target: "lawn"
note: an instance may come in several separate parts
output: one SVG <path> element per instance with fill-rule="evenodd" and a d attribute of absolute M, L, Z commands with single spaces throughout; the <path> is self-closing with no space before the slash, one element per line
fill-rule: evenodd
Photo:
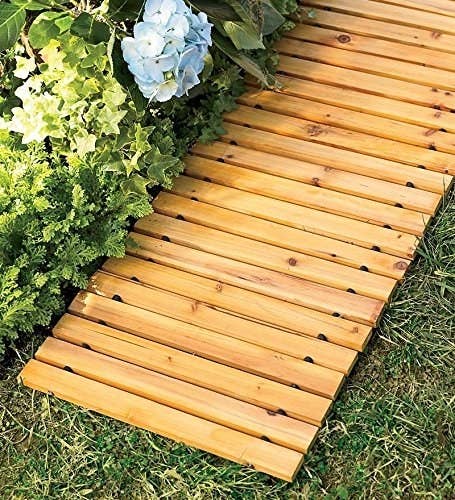
<path fill-rule="evenodd" d="M 455 472 L 455 369 L 453 327 L 455 312 L 455 192 L 447 197 L 420 247 L 419 256 L 388 308 L 368 348 L 348 381 L 304 466 L 293 484 L 289 484 L 93 413 L 17 385 L 16 375 L 44 337 L 39 335 L 11 355 L 1 374 L 0 389 L 0 498 L 44 498 L 48 499 L 107 498 L 192 498 L 269 498 L 304 499 L 309 498 L 372 499 L 413 498 L 454 498 Z"/>

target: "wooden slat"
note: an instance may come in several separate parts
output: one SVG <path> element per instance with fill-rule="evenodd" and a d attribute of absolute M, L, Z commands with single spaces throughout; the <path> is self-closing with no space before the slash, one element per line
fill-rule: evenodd
<path fill-rule="evenodd" d="M 174 243 L 186 246 L 224 257 L 281 273 L 285 276 L 295 277 L 302 280 L 301 285 L 302 292 L 306 289 L 308 294 L 319 294 L 326 295 L 327 301 L 336 309 L 349 310 L 352 297 L 344 291 L 352 287 L 362 296 L 387 301 L 397 282 L 390 278 L 369 273 L 351 268 L 303 254 L 299 252 L 293 252 L 274 246 L 203 226 L 154 213 L 139 220 L 134 227 L 136 231 L 155 237 L 169 239 Z M 362 302 L 363 298 L 359 296 L 357 301 Z M 329 292 L 328 287 L 334 287 Z M 351 314 L 356 314 L 353 309 Z M 235 223 L 235 218 L 231 221 Z M 316 309 L 320 309 L 319 304 Z"/>
<path fill-rule="evenodd" d="M 167 376 L 159 373 L 94 352 L 54 338 L 48 337 L 35 354 L 36 360 L 63 369 L 69 369 L 78 375 L 165 405 L 259 438 L 266 438 L 272 442 L 303 453 L 307 452 L 315 437 L 318 429 L 316 426 L 278 414 L 270 414 L 262 408 L 238 400 Z"/>
<path fill-rule="evenodd" d="M 454 55 L 446 52 L 455 46 L 455 36 L 440 33 L 435 37 L 432 31 L 399 25 L 387 22 L 363 18 L 337 12 L 314 8 L 315 19 L 302 19 L 306 23 L 311 23 L 328 28 L 341 30 L 361 36 L 375 37 L 375 39 L 385 40 L 397 46 L 395 52 L 384 53 L 385 57 L 402 58 L 416 62 L 427 62 L 430 66 L 441 67 L 445 69 L 453 69 L 455 65 Z M 299 23 L 293 31 L 289 32 L 289 36 L 299 35 L 304 26 Z M 402 47 L 397 47 L 401 44 L 409 48 L 406 52 Z M 445 51 L 444 57 L 441 57 L 441 50 Z M 447 60 L 447 67 L 443 64 Z M 435 58 L 430 58 L 433 53 Z"/>
<path fill-rule="evenodd" d="M 284 38 L 275 45 L 278 51 L 287 55 L 296 56 L 311 60 L 377 75 L 392 78 L 391 85 L 395 79 L 450 91 L 455 90 L 455 73 L 437 68 L 423 67 L 416 64 L 391 59 L 384 57 L 341 49 L 324 45 L 314 44 L 288 38 Z"/>
<path fill-rule="evenodd" d="M 150 262 L 130 256 L 119 259 L 108 259 L 102 267 L 106 271 L 127 278 L 138 280 L 143 283 L 174 292 L 228 311 L 241 316 L 251 318 L 260 323 L 278 327 L 297 334 L 313 337 L 323 334 L 331 343 L 359 351 L 363 350 L 371 333 L 371 328 L 361 324 L 351 322 L 342 318 L 331 316 L 268 296 L 215 280 L 189 273 L 176 268 L 162 265 L 155 262 Z M 304 338 L 302 342 L 302 350 L 312 357 L 317 353 L 320 359 L 326 355 L 325 341 Z M 280 349 L 292 349 L 292 342 L 288 341 L 282 345 Z M 334 350 L 334 346 L 330 345 L 330 350 Z"/>
<path fill-rule="evenodd" d="M 372 250 L 368 250 L 342 242 L 278 224 L 183 197 L 177 196 L 170 193 L 161 192 L 153 202 L 155 212 L 174 217 L 179 217 L 191 222 L 295 251 L 359 269 L 359 261 L 371 272 L 397 279 L 402 278 L 406 268 L 405 262 L 399 260 L 395 257 Z M 398 261 L 404 264 L 397 265 Z"/>
<path fill-rule="evenodd" d="M 419 147 L 390 140 L 319 123 L 252 108 L 245 106 L 241 106 L 225 115 L 226 121 L 239 125 L 245 125 L 257 129 L 293 138 L 331 146 L 332 148 L 339 148 L 353 151 L 415 166 L 423 165 L 428 169 L 444 173 L 455 174 L 455 156 L 447 153 L 425 149 Z M 342 155 L 339 150 L 338 154 Z"/>
<path fill-rule="evenodd" d="M 212 145 L 196 144 L 185 160 L 185 173 L 152 199 L 153 213 L 138 221 L 129 235 L 125 258 L 109 258 L 89 281 L 86 290 L 80 292 L 21 375 L 26 385 L 211 452 L 287 480 L 293 478 L 360 351 L 364 349 L 396 285 L 402 279 L 422 235 L 454 178 L 455 166 L 455 0 L 305 0 L 304 9 L 315 8 L 316 17 L 306 18 L 279 43 L 279 77 L 284 85 L 272 91 L 260 89 L 258 83 L 247 79 L 247 92 L 238 98 L 239 107 L 224 116 L 225 134 Z"/>
<path fill-rule="evenodd" d="M 127 247 L 130 255 L 146 258 L 187 271 L 207 277 L 227 282 L 227 283 L 278 298 L 300 305 L 365 324 L 374 325 L 378 319 L 383 307 L 383 302 L 378 300 L 351 294 L 330 288 L 326 290 L 324 286 L 310 283 L 298 278 L 233 260 L 157 239 L 137 233 L 130 233 L 130 237 L 138 246 Z M 346 309 L 336 310 L 340 304 L 336 300 L 341 296 Z M 310 293 L 310 289 L 318 289 L 316 297 Z"/>
<path fill-rule="evenodd" d="M 340 107 L 359 111 L 373 115 L 382 116 L 410 124 L 418 125 L 425 128 L 428 134 L 433 130 L 446 130 L 451 133 L 455 133 L 455 114 L 445 111 L 430 109 L 426 107 L 395 100 L 354 90 L 338 87 L 300 78 L 296 78 L 280 75 L 279 80 L 283 86 L 277 92 L 298 97 L 302 97 L 313 101 L 325 103 Z M 429 172 L 430 177 L 436 177 L 434 173 Z M 441 190 L 436 192 L 442 192 L 443 185 L 440 181 Z"/>
<path fill-rule="evenodd" d="M 226 134 L 221 137 L 222 141 L 233 143 L 256 150 L 296 159 L 302 159 L 324 165 L 330 168 L 338 168 L 342 170 L 398 183 L 432 191 L 436 191 L 449 186 L 452 178 L 448 176 L 442 178 L 440 173 L 432 172 L 412 166 L 347 150 L 341 150 L 325 144 L 298 139 L 261 130 L 252 129 L 231 123 L 224 123 L 224 127 Z"/>
<path fill-rule="evenodd" d="M 329 7 L 336 11 L 345 12 L 355 14 L 360 17 L 383 20 L 402 25 L 431 30 L 436 34 L 441 33 L 455 34 L 455 21 L 452 17 L 418 10 L 414 8 L 409 8 L 368 0 L 305 0 L 306 5 L 325 7 Z M 452 47 L 448 46 L 447 51 L 454 51 Z"/>
<path fill-rule="evenodd" d="M 116 301 L 92 293 L 80 292 L 69 307 L 70 312 L 94 321 L 101 321 L 117 329 L 223 364 L 288 385 L 296 384 L 300 389 L 334 400 L 343 382 L 343 374 L 287 355 L 230 337 L 144 309 L 144 303 L 140 301 L 140 294 L 147 295 L 147 289 L 136 284 L 136 294 L 129 290 L 127 296 L 128 282 L 120 279 L 116 290 L 121 297 L 126 296 L 139 307 Z"/>
<path fill-rule="evenodd" d="M 53 330 L 54 336 L 67 342 L 87 347 L 95 351 L 172 377 L 264 408 L 276 412 L 280 410 L 289 416 L 316 425 L 321 425 L 331 404 L 331 400 L 303 391 L 239 370 L 192 355 L 91 321 L 67 314 L 62 317 Z"/>
<path fill-rule="evenodd" d="M 441 197 L 437 194 L 392 183 L 316 164 L 241 147 L 216 141 L 209 144 L 198 144 L 193 147 L 192 153 L 207 158 L 289 179 L 357 196 L 393 205 L 397 205 L 430 214 L 434 213 Z"/>
<path fill-rule="evenodd" d="M 455 5 L 453 0 L 380 0 L 384 3 L 388 3 L 401 6 L 425 11 L 439 14 L 449 16 L 455 17 Z"/>
<path fill-rule="evenodd" d="M 20 377 L 25 385 L 43 392 L 50 392 L 55 396 L 103 414 L 148 430 L 240 463 L 253 466 L 256 470 L 264 472 L 288 481 L 293 479 L 303 460 L 303 455 L 297 452 L 203 419 L 129 393 L 34 360 L 31 360 L 21 372 Z"/>
<path fill-rule="evenodd" d="M 345 194 L 331 191 L 315 185 L 310 186 L 293 180 L 278 178 L 272 175 L 230 165 L 221 166 L 219 162 L 199 157 L 190 156 L 185 159 L 185 174 L 191 177 L 258 194 L 281 200 L 298 205 L 314 208 L 318 210 L 344 216 L 382 226 L 386 223 L 395 229 L 415 234 L 419 234 L 423 231 L 425 219 L 422 213 L 399 207 L 395 207 Z M 376 218 L 380 212 L 381 220 Z"/>
<path fill-rule="evenodd" d="M 397 80 L 386 77 L 313 61 L 295 57 L 291 57 L 281 54 L 278 67 L 279 71 L 294 77 L 301 77 L 319 82 L 366 92 L 382 96 L 441 110 L 450 111 L 455 109 L 455 93 L 450 91 L 414 83 Z"/>
<path fill-rule="evenodd" d="M 302 360 L 309 356 L 316 365 L 320 365 L 346 374 L 350 371 L 356 358 L 356 353 L 349 349 L 344 349 L 329 343 L 307 338 L 289 333 L 218 310 L 193 298 L 188 298 L 160 289 L 152 288 L 103 273 L 97 272 L 92 276 L 87 290 L 102 296 L 110 298 L 118 295 L 124 303 L 128 304 L 216 332 L 220 334 L 254 344 Z M 148 263 L 142 261 L 145 267 Z"/>
<path fill-rule="evenodd" d="M 448 70 L 455 71 L 455 54 L 444 54 L 444 58 L 440 58 L 440 51 L 411 46 L 404 44 L 365 36 L 353 33 L 347 25 L 341 30 L 335 30 L 307 24 L 298 24 L 294 30 L 286 34 L 289 38 L 310 42 L 318 43 L 329 46 L 350 51 L 374 55 L 407 63 L 413 63 L 423 67 L 417 69 L 412 67 L 415 81 L 428 83 L 429 79 L 434 82 L 439 82 L 438 78 L 440 70 L 444 71 L 444 75 L 447 76 Z M 315 17 L 312 22 L 319 24 L 319 18 Z M 387 63 L 381 61 L 381 67 L 387 67 Z M 321 12 L 324 16 L 324 11 L 317 11 L 316 16 Z"/>
<path fill-rule="evenodd" d="M 413 256 L 417 242 L 416 238 L 406 233 L 400 232 L 359 221 L 325 213 L 262 196 L 190 178 L 182 175 L 174 181 L 173 193 L 207 203 L 227 208 L 250 215 L 309 232 L 369 248 L 379 248 L 381 251 L 409 259 Z M 405 267 L 406 263 L 396 265 L 399 267 Z"/>
<path fill-rule="evenodd" d="M 386 118 L 374 116 L 364 113 L 345 109 L 330 105 L 315 102 L 311 100 L 289 96 L 270 91 L 263 91 L 255 89 L 251 89 L 238 98 L 238 102 L 245 105 L 303 119 L 365 133 L 393 140 L 427 148 L 434 146 L 438 152 L 455 153 L 455 134 L 417 126 Z"/>

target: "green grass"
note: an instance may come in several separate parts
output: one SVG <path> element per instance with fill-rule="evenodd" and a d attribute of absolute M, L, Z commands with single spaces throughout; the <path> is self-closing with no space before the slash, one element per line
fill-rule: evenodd
<path fill-rule="evenodd" d="M 101 416 L 18 386 L 14 377 L 41 341 L 39 337 L 16 353 L 17 357 L 4 371 L 0 386 L 0 498 L 55 499 L 102 498 L 242 499 L 279 498 L 298 500 L 307 498 L 374 499 L 413 498 L 455 498 L 455 368 L 453 327 L 455 312 L 455 198 L 453 193 L 445 201 L 421 248 L 419 257 L 396 294 L 366 352 L 360 359 L 296 481 L 289 484 Z"/>

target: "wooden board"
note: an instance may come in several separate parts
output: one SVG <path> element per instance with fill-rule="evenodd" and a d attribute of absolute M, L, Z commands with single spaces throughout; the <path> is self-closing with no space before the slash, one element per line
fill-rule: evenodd
<path fill-rule="evenodd" d="M 354 195 L 359 198 L 365 198 L 430 214 L 434 214 L 440 199 L 438 194 L 393 183 L 342 170 L 290 158 L 286 158 L 273 154 L 216 141 L 210 144 L 197 144 L 192 150 L 193 154 L 225 163 L 247 168 L 257 171 L 271 174 L 276 177 L 282 177 L 298 181 L 302 183 Z M 289 90 L 289 85 L 282 91 Z"/>
<path fill-rule="evenodd" d="M 415 4 L 419 4 L 422 2 L 415 0 L 408 0 L 408 6 L 402 6 L 404 2 L 399 2 L 399 5 L 393 5 L 399 1 L 388 3 L 369 0 L 305 0 L 306 5 L 329 7 L 336 11 L 347 12 L 362 17 L 387 21 L 394 24 L 426 29 L 436 33 L 442 33 L 455 34 L 455 19 L 451 16 L 447 16 L 447 11 L 452 11 L 451 5 L 452 1 L 448 0 L 443 4 L 446 6 L 443 13 L 435 13 L 433 9 L 427 9 L 427 12 L 415 8 Z M 450 50 L 450 46 L 446 49 Z"/>
<path fill-rule="evenodd" d="M 293 479 L 303 460 L 302 454 L 284 447 L 279 446 L 175 409 L 93 380 L 54 367 L 36 360 L 31 360 L 21 373 L 20 378 L 24 384 L 34 389 L 45 392 L 130 424 L 136 425 L 170 438 L 252 467 L 259 471 L 265 472 L 288 481 Z"/>
<path fill-rule="evenodd" d="M 307 74 L 302 74 L 302 78 L 290 77 L 282 74 L 279 79 L 282 86 L 277 92 L 307 99 L 312 101 L 335 105 L 338 108 L 350 109 L 363 112 L 374 120 L 373 115 L 390 118 L 396 121 L 420 126 L 424 128 L 423 134 L 427 139 L 430 135 L 440 137 L 445 131 L 455 133 L 455 114 L 446 110 L 436 109 L 379 96 L 375 96 L 345 87 L 336 87 L 337 81 L 335 77 L 332 81 L 327 78 L 328 84 L 303 78 L 312 77 L 312 71 Z M 397 140 L 409 141 L 415 144 L 417 128 L 409 127 L 406 138 L 395 136 Z M 428 181 L 439 179 L 428 171 Z M 387 131 L 377 131 L 381 134 L 388 134 Z M 433 190 L 430 183 L 428 189 Z M 254 83 L 250 78 L 250 84 Z M 412 140 L 409 134 L 413 135 Z"/>
<path fill-rule="evenodd" d="M 318 122 L 325 121 L 327 124 L 390 139 L 400 142 L 421 146 L 426 148 L 435 147 L 437 151 L 455 153 L 455 134 L 440 130 L 416 126 L 398 121 L 345 109 L 300 98 L 288 96 L 269 91 L 261 91 L 252 89 L 239 98 L 239 102 L 246 105 L 278 113 Z"/>
<path fill-rule="evenodd" d="M 305 0 L 305 7 L 315 9 L 316 18 L 306 19 L 279 43 L 281 89 L 263 91 L 249 78 L 246 93 L 238 99 L 239 107 L 224 116 L 225 135 L 211 145 L 196 144 L 185 160 L 185 173 L 152 201 L 154 213 L 135 222 L 125 257 L 108 259 L 75 298 L 44 343 L 21 372 L 20 379 L 27 386 L 291 482 L 295 477 L 346 378 L 366 345 L 386 305 L 414 257 L 419 240 L 451 184 L 455 166 L 455 10 L 450 0 Z"/>
<path fill-rule="evenodd" d="M 452 111 L 455 107 L 455 95 L 453 91 L 446 90 L 420 84 L 393 79 L 388 77 L 364 72 L 330 64 L 282 54 L 278 67 L 278 71 L 291 76 L 300 77 L 345 88 L 357 90 L 370 94 L 396 99 L 398 103 L 403 102 L 411 103 L 429 107 L 439 111 Z"/>
<path fill-rule="evenodd" d="M 362 52 L 375 54 L 401 60 L 448 70 L 453 70 L 455 66 L 455 54 L 445 54 L 441 59 L 439 49 L 450 49 L 450 43 L 455 44 L 455 36 L 448 35 L 432 36 L 432 32 L 376 20 L 360 18 L 352 15 L 317 8 L 313 8 L 314 15 L 312 19 L 303 17 L 303 21 L 331 30 L 337 30 L 338 34 L 332 33 L 337 40 L 337 46 L 348 50 L 357 49 Z M 305 40 L 307 36 L 305 32 L 307 25 L 301 24 L 288 35 L 294 38 Z M 349 39 L 344 35 L 348 35 Z"/>

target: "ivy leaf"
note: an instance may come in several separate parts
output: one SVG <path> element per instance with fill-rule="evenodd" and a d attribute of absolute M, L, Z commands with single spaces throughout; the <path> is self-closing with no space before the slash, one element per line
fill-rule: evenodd
<path fill-rule="evenodd" d="M 122 190 L 126 195 L 133 194 L 146 195 L 147 191 L 146 187 L 151 181 L 137 174 L 134 174 L 127 179 L 122 182 L 121 185 Z"/>
<path fill-rule="evenodd" d="M 37 49 L 45 47 L 52 39 L 56 39 L 59 35 L 65 31 L 67 31 L 72 21 L 71 17 L 64 13 L 50 11 L 41 13 L 34 21 L 30 27 L 28 34 L 28 36 L 31 46 Z"/>
<path fill-rule="evenodd" d="M 238 50 L 264 49 L 265 48 L 262 41 L 262 36 L 250 25 L 244 22 L 234 21 L 225 21 L 223 24 L 223 28 Z"/>
<path fill-rule="evenodd" d="M 18 6 L 11 4 L 2 3 L 0 5 L 0 51 L 8 49 L 15 44 L 25 24 L 26 16 L 24 6 Z"/>
<path fill-rule="evenodd" d="M 97 44 L 103 42 L 108 42 L 110 38 L 110 30 L 107 24 L 97 21 L 89 14 L 83 11 L 75 20 L 72 25 L 70 30 L 73 35 L 79 36 L 88 42 L 93 44 Z"/>

